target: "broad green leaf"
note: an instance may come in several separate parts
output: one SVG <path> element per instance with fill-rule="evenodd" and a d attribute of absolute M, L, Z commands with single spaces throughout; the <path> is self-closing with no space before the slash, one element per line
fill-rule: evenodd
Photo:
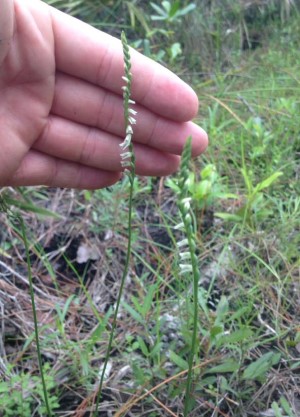
<path fill-rule="evenodd" d="M 269 177 L 258 184 L 256 186 L 254 190 L 255 193 L 260 191 L 264 189 L 269 187 L 273 182 L 277 180 L 277 178 L 278 178 L 284 174 L 281 172 L 276 172 Z"/>
<path fill-rule="evenodd" d="M 183 16 L 187 14 L 196 8 L 196 4 L 193 3 L 189 5 L 178 11 L 178 16 Z"/>
<path fill-rule="evenodd" d="M 214 216 L 222 219 L 228 221 L 232 221 L 238 223 L 242 222 L 243 218 L 242 216 L 236 214 L 224 213 L 216 212 L 215 211 Z"/>
<path fill-rule="evenodd" d="M 272 366 L 276 364 L 280 361 L 281 355 L 280 353 L 274 352 L 268 352 L 255 361 L 250 364 L 244 371 L 243 374 L 243 379 L 253 380 L 258 379 L 264 378 L 267 371 L 272 368 Z"/>
<path fill-rule="evenodd" d="M 169 350 L 169 354 L 170 360 L 174 363 L 180 368 L 183 370 L 189 369 L 188 368 L 188 363 L 173 351 L 171 350 Z"/>
<path fill-rule="evenodd" d="M 288 402 L 285 397 L 282 396 L 280 399 L 280 403 L 282 407 L 285 412 L 286 413 L 287 413 L 289 417 L 295 417 L 295 416 Z"/>
<path fill-rule="evenodd" d="M 177 42 L 177 43 L 172 44 L 172 45 L 169 50 L 169 52 L 171 60 L 175 60 L 177 56 L 181 54 L 182 52 L 182 51 L 180 43 Z"/>
<path fill-rule="evenodd" d="M 164 343 L 160 342 L 158 344 L 157 342 L 153 348 L 150 353 L 150 357 L 155 357 L 155 355 L 159 353 L 161 351 L 163 344 Z"/>
<path fill-rule="evenodd" d="M 165 20 L 169 17 L 168 16 L 165 10 L 159 7 L 159 6 L 152 2 L 150 2 L 151 7 L 158 13 L 158 16 L 154 15 L 151 15 L 151 19 L 154 20 Z"/>
<path fill-rule="evenodd" d="M 126 310 L 138 323 L 143 324 L 144 324 L 144 320 L 142 316 L 131 306 L 124 301 L 123 300 L 122 304 Z"/>
<path fill-rule="evenodd" d="M 200 175 L 201 175 L 202 180 L 206 179 L 210 177 L 216 172 L 216 168 L 215 165 L 211 164 L 207 164 L 202 170 Z"/>
<path fill-rule="evenodd" d="M 143 304 L 143 312 L 144 318 L 150 310 L 152 305 L 154 295 L 157 288 L 157 285 L 155 284 L 153 285 L 152 285 L 147 289 L 147 293 Z"/>
<path fill-rule="evenodd" d="M 171 9 L 171 4 L 170 2 L 165 0 L 166 1 L 162 1 L 162 5 L 167 12 L 169 16 L 170 15 Z M 176 5 L 176 2 L 175 3 Z"/>
<path fill-rule="evenodd" d="M 202 387 L 206 387 L 205 386 L 216 384 L 215 383 L 217 379 L 216 376 L 207 376 L 209 377 L 202 378 L 197 382 L 197 386 L 198 385 Z"/>
<path fill-rule="evenodd" d="M 206 197 L 211 191 L 212 185 L 211 181 L 207 180 L 202 180 L 200 183 L 195 186 L 195 198 L 197 199 L 201 199 Z"/>
<path fill-rule="evenodd" d="M 273 402 L 271 406 L 273 411 L 274 411 L 275 415 L 275 417 L 283 417 L 282 412 L 281 414 L 281 410 L 277 403 L 278 402 Z"/>
<path fill-rule="evenodd" d="M 222 364 L 215 366 L 211 368 L 205 372 L 206 374 L 215 373 L 231 373 L 235 372 L 239 369 L 239 365 L 238 362 L 232 359 L 229 359 Z"/>

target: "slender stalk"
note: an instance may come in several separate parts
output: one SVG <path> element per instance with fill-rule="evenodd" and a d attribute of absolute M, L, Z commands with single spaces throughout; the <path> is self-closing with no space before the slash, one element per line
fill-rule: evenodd
<path fill-rule="evenodd" d="M 18 216 L 19 221 L 21 226 L 22 238 L 24 243 L 26 255 L 28 274 L 30 295 L 31 299 L 33 316 L 34 324 L 34 328 L 37 350 L 38 360 L 42 383 L 44 398 L 46 408 L 48 417 L 52 417 L 52 413 L 49 404 L 47 392 L 47 388 L 43 369 L 41 352 L 39 340 L 38 322 L 37 317 L 35 302 L 31 266 L 29 251 L 29 247 L 27 238 L 26 234 L 25 225 L 22 217 Z"/>
<path fill-rule="evenodd" d="M 121 149 L 121 155 L 120 153 L 122 167 L 126 167 L 125 172 L 128 177 L 130 182 L 129 199 L 128 228 L 128 240 L 125 264 L 121 280 L 120 287 L 114 313 L 112 325 L 104 362 L 97 395 L 96 404 L 93 416 L 97 417 L 98 408 L 101 399 L 102 391 L 105 375 L 113 340 L 114 334 L 116 327 L 118 313 L 124 286 L 129 267 L 131 254 L 132 238 L 132 224 L 133 202 L 133 189 L 135 177 L 135 156 L 132 141 L 133 130 L 132 126 L 137 122 L 133 116 L 137 112 L 130 108 L 130 104 L 135 104 L 133 100 L 130 99 L 131 89 L 131 84 L 132 76 L 130 71 L 131 69 L 130 52 L 125 33 L 123 31 L 121 37 L 123 51 L 125 75 L 126 76 L 122 77 L 126 84 L 123 88 L 123 96 L 124 118 L 126 126 L 126 136 L 124 140 L 120 145 Z"/>
<path fill-rule="evenodd" d="M 128 225 L 128 239 L 126 257 L 125 264 L 123 272 L 119 291 L 112 323 L 112 327 L 107 348 L 105 359 L 101 375 L 98 391 L 95 409 L 93 416 L 97 417 L 97 413 L 99 405 L 101 398 L 104 379 L 110 352 L 111 350 L 114 334 L 116 327 L 118 313 L 122 295 L 125 281 L 128 273 L 129 266 L 131 254 L 132 234 L 132 223 L 133 201 L 133 180 L 130 187 L 129 202 Z M 131 174 L 133 176 L 136 174 L 132 171 Z"/>
<path fill-rule="evenodd" d="M 197 340 L 198 309 L 198 290 L 199 274 L 199 270 L 197 265 L 195 261 L 195 257 L 192 256 L 191 260 L 192 266 L 193 272 L 192 270 L 193 280 L 193 301 L 194 305 L 193 318 L 192 346 L 188 362 L 189 365 L 187 377 L 187 381 L 185 395 L 184 413 L 184 417 L 188 417 L 189 407 L 189 401 L 191 392 L 192 384 L 193 367 L 194 359 L 196 354 Z M 193 241 L 191 237 L 192 236 L 188 236 L 189 246 L 189 250 L 193 252 Z"/>

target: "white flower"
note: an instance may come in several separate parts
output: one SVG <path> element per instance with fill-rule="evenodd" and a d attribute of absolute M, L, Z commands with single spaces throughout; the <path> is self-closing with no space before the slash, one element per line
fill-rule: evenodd
<path fill-rule="evenodd" d="M 192 272 L 193 270 L 192 266 L 188 264 L 179 264 L 180 269 L 180 273 Z"/>
<path fill-rule="evenodd" d="M 189 210 L 190 208 L 190 203 L 192 200 L 192 198 L 185 198 L 181 200 L 181 202 L 184 206 L 185 210 Z"/>
<path fill-rule="evenodd" d="M 183 198 L 181 201 L 183 204 L 188 203 L 189 203 L 193 200 L 192 199 L 191 197 L 185 197 L 187 198 Z"/>
<path fill-rule="evenodd" d="M 128 121 L 131 125 L 135 125 L 136 123 L 136 119 L 131 116 L 128 117 Z"/>
<path fill-rule="evenodd" d="M 178 224 L 173 228 L 176 230 L 184 229 L 184 223 L 182 222 Z"/>
<path fill-rule="evenodd" d="M 132 135 L 133 133 L 133 131 L 132 126 L 128 125 L 126 129 L 126 134 L 128 134 Z"/>
<path fill-rule="evenodd" d="M 180 260 L 186 260 L 191 258 L 191 256 L 190 252 L 181 252 L 182 253 L 179 253 L 180 258 L 182 259 Z"/>
<path fill-rule="evenodd" d="M 130 158 L 131 158 L 132 154 L 132 152 L 123 152 L 125 153 L 121 153 L 120 155 L 123 161 L 124 160 Z"/>
<path fill-rule="evenodd" d="M 122 76 L 122 79 L 127 83 L 129 83 L 129 79 L 125 76 Z"/>
<path fill-rule="evenodd" d="M 184 246 L 188 245 L 188 239 L 186 238 L 182 240 L 177 243 L 177 246 L 180 248 Z"/>
<path fill-rule="evenodd" d="M 112 362 L 108 360 L 105 371 L 104 372 L 104 381 L 107 380 L 111 373 L 112 367 Z M 103 370 L 104 368 L 104 363 L 100 365 L 99 370 L 99 374 L 98 372 L 99 377 L 99 381 L 101 379 Z"/>
<path fill-rule="evenodd" d="M 130 167 L 131 165 L 131 161 L 127 160 L 124 161 L 123 159 L 121 162 L 121 166 L 124 167 Z"/>
<path fill-rule="evenodd" d="M 138 114 L 136 113 L 138 112 L 133 109 L 129 108 L 128 112 L 129 110 L 129 114 L 130 113 L 134 115 Z"/>
<path fill-rule="evenodd" d="M 129 147 L 129 146 L 131 142 L 132 136 L 131 134 L 127 134 L 123 142 L 118 145 L 123 149 L 121 150 L 124 150 Z"/>
<path fill-rule="evenodd" d="M 128 101 L 129 104 L 134 104 L 132 105 L 136 104 L 134 100 L 130 99 Z"/>

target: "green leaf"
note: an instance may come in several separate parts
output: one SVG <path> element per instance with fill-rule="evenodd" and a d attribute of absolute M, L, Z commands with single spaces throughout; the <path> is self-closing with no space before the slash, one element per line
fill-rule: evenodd
<path fill-rule="evenodd" d="M 144 324 L 144 320 L 142 316 L 131 306 L 124 301 L 123 300 L 122 304 L 126 310 L 138 323 L 143 324 Z"/>
<path fill-rule="evenodd" d="M 168 180 L 167 178 L 165 185 L 170 188 L 171 188 L 173 192 L 178 193 L 180 192 L 180 187 L 178 186 L 178 182 L 170 178 Z"/>
<path fill-rule="evenodd" d="M 246 169 L 247 168 L 242 168 L 241 171 L 249 194 L 252 193 L 253 187 L 253 186 L 248 175 L 248 173 Z"/>
<path fill-rule="evenodd" d="M 205 387 L 206 386 L 215 384 L 215 383 L 217 380 L 216 376 L 208 376 L 203 378 L 202 378 L 197 381 L 197 385 L 201 387 Z"/>
<path fill-rule="evenodd" d="M 138 336 L 137 339 L 139 346 L 144 356 L 147 357 L 149 356 L 149 351 L 147 346 L 143 339 L 142 340 L 141 336 Z"/>
<path fill-rule="evenodd" d="M 131 25 L 134 29 L 135 27 L 135 17 L 139 21 L 141 25 L 144 29 L 146 33 L 147 34 L 148 34 L 152 31 L 151 30 L 149 26 L 145 17 L 146 16 L 144 12 L 134 4 L 132 2 L 128 1 L 124 2 L 127 6 L 129 11 L 131 21 Z"/>
<path fill-rule="evenodd" d="M 200 183 L 195 186 L 195 195 L 194 197 L 198 200 L 202 199 L 204 198 L 211 193 L 212 184 L 210 180 L 202 180 Z"/>
<path fill-rule="evenodd" d="M 238 223 L 240 223 L 243 219 L 243 217 L 237 214 L 223 213 L 219 212 L 215 212 L 214 215 L 214 216 L 222 219 L 226 221 L 232 221 Z"/>
<path fill-rule="evenodd" d="M 154 284 L 147 289 L 147 294 L 144 300 L 143 307 L 143 315 L 145 318 L 147 314 L 150 310 L 152 305 L 154 295 L 158 285 Z"/>
<path fill-rule="evenodd" d="M 158 13 L 158 16 L 154 15 L 151 15 L 151 19 L 154 20 L 167 20 L 168 16 L 168 15 L 165 10 L 159 7 L 159 6 L 152 2 L 150 2 L 151 7 Z"/>
<path fill-rule="evenodd" d="M 218 346 L 223 346 L 221 345 L 240 343 L 247 341 L 253 334 L 252 330 L 249 327 L 245 326 L 231 333 L 232 334 L 225 335 L 218 340 Z"/>
<path fill-rule="evenodd" d="M 206 374 L 209 373 L 231 373 L 236 372 L 239 368 L 239 363 L 236 361 L 232 359 L 230 359 L 221 364 L 216 366 L 212 368 L 211 368 L 205 372 Z"/>
<path fill-rule="evenodd" d="M 225 316 L 227 315 L 229 308 L 228 300 L 227 297 L 223 296 L 221 296 L 220 302 L 219 302 L 217 307 L 216 314 L 215 325 L 219 324 L 224 322 Z"/>
<path fill-rule="evenodd" d="M 183 16 L 187 14 L 196 8 L 196 4 L 195 3 L 191 3 L 191 4 L 180 10 L 177 15 L 179 16 Z"/>
<path fill-rule="evenodd" d="M 181 54 L 182 52 L 181 46 L 180 43 L 176 42 L 178 43 L 173 43 L 169 49 L 169 52 L 171 60 L 175 60 L 177 56 Z"/>
<path fill-rule="evenodd" d="M 214 174 L 216 173 L 216 168 L 214 164 L 207 164 L 201 171 L 201 176 L 202 180 L 209 178 Z"/>
<path fill-rule="evenodd" d="M 239 196 L 235 194 L 231 193 L 221 192 L 215 192 L 214 195 L 215 198 L 224 199 L 239 199 Z"/>
<path fill-rule="evenodd" d="M 283 417 L 282 412 L 281 414 L 281 410 L 278 405 L 277 402 L 273 402 L 271 406 L 273 411 L 274 411 L 275 415 L 275 417 Z"/>
<path fill-rule="evenodd" d="M 61 321 L 64 322 L 69 309 L 70 305 L 72 302 L 76 297 L 76 296 L 77 295 L 74 294 L 70 295 L 65 303 L 65 304 L 62 311 L 60 311 L 60 308 L 57 309 L 57 311 L 59 315 Z M 60 306 L 56 306 L 58 307 Z"/>
<path fill-rule="evenodd" d="M 138 298 L 132 295 L 131 300 L 137 312 L 143 316 L 144 318 L 144 315 L 143 306 Z"/>
<path fill-rule="evenodd" d="M 281 172 L 276 172 L 269 177 L 258 184 L 256 186 L 254 190 L 254 193 L 258 192 L 264 189 L 269 187 L 273 182 L 277 180 L 277 178 L 278 178 L 284 174 Z"/>
<path fill-rule="evenodd" d="M 244 306 L 244 307 L 239 308 L 235 313 L 230 316 L 231 323 L 232 322 L 236 321 L 245 314 L 249 312 L 249 308 L 248 306 Z"/>
<path fill-rule="evenodd" d="M 267 371 L 272 368 L 272 366 L 276 364 L 280 361 L 281 357 L 281 354 L 279 353 L 272 352 L 268 352 L 255 361 L 253 362 L 244 370 L 242 378 L 246 380 L 259 380 L 265 377 Z"/>
<path fill-rule="evenodd" d="M 109 309 L 102 320 L 95 328 L 91 334 L 90 338 L 88 341 L 89 344 L 93 346 L 94 345 L 100 340 L 102 334 L 105 329 L 109 319 L 112 314 L 113 310 L 111 309 Z"/>
<path fill-rule="evenodd" d="M 174 363 L 180 368 L 183 370 L 189 369 L 188 368 L 188 363 L 173 351 L 171 350 L 169 350 L 169 354 L 170 360 Z"/>
<path fill-rule="evenodd" d="M 8 206 L 14 206 L 23 210 L 32 212 L 41 215 L 51 217 L 58 219 L 63 219 L 63 216 L 60 215 L 54 212 L 27 202 L 23 202 L 9 197 L 5 197 L 5 201 Z"/>
<path fill-rule="evenodd" d="M 171 5 L 171 3 L 169 1 L 165 0 L 166 1 L 162 1 L 162 5 L 168 14 L 169 16 L 172 8 Z M 175 3 L 176 5 L 176 2 Z"/>
<path fill-rule="evenodd" d="M 283 397 L 280 397 L 280 403 L 282 407 L 285 412 L 286 413 L 287 413 L 289 417 L 295 417 L 295 416 L 288 402 L 285 397 L 281 396 Z"/>
<path fill-rule="evenodd" d="M 164 343 L 160 342 L 158 344 L 157 342 L 153 348 L 150 353 L 150 357 L 152 357 L 152 358 L 161 351 L 163 344 Z"/>
<path fill-rule="evenodd" d="M 174 2 L 171 6 L 168 11 L 169 17 L 170 18 L 176 17 L 178 11 L 180 6 L 180 1 L 178 0 Z M 170 3 L 168 2 L 162 2 L 165 3 L 169 3 L 170 6 Z"/>
<path fill-rule="evenodd" d="M 221 325 L 214 325 L 210 330 L 210 337 L 213 338 L 214 338 L 220 334 L 224 331 L 224 327 Z"/>

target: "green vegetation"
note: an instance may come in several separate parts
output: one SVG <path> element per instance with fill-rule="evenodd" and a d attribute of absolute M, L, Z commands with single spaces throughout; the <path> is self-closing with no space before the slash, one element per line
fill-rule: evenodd
<path fill-rule="evenodd" d="M 199 95 L 201 106 L 197 121 L 209 132 L 210 146 L 203 157 L 193 162 L 191 171 L 185 178 L 185 196 L 192 206 L 197 258 L 200 274 L 197 298 L 193 297 L 193 283 L 189 274 L 180 274 L 176 243 L 184 238 L 183 231 L 175 226 L 181 221 L 176 202 L 179 190 L 176 178 L 135 178 L 133 183 L 134 205 L 132 232 L 132 255 L 124 285 L 111 353 L 107 363 L 98 416 L 181 416 L 184 409 L 189 364 L 194 351 L 193 376 L 190 380 L 189 416 L 228 416 L 295 417 L 299 416 L 300 284 L 300 183 L 299 179 L 300 37 L 298 3 L 289 1 L 250 2 L 219 1 L 167 2 L 79 0 L 75 2 L 49 0 L 56 6 L 118 36 L 125 29 L 132 45 L 168 66 L 193 85 Z M 51 413 L 61 416 L 89 416 L 96 401 L 126 255 L 128 230 L 127 221 L 130 177 L 111 188 L 93 192 L 36 188 L 7 190 L 12 213 L 21 210 L 25 223 L 48 403 Z M 21 231 L 11 216 L 1 213 L 0 218 L 0 309 L 1 313 L 0 364 L 0 416 L 47 416 L 39 374 L 25 250 Z M 198 326 L 196 344 L 193 339 L 194 307 L 197 299 Z"/>

